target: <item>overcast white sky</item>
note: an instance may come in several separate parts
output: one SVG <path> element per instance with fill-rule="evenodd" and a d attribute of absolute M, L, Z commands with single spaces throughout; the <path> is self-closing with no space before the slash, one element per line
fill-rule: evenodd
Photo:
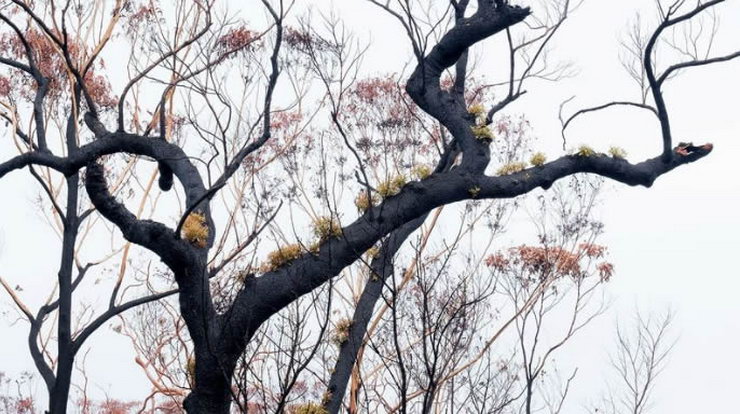
<path fill-rule="evenodd" d="M 610 185 L 600 211 L 607 230 L 601 242 L 609 246 L 618 274 L 607 287 L 614 301 L 608 312 L 558 356 L 563 366 L 580 366 L 567 412 L 580 412 L 579 405 L 602 389 L 603 369 L 607 367 L 615 320 L 632 317 L 636 306 L 658 312 L 670 307 L 676 311 L 675 328 L 680 337 L 656 392 L 654 414 L 738 412 L 736 397 L 740 367 L 740 313 L 738 256 L 740 252 L 740 108 L 740 61 L 685 73 L 665 87 L 676 140 L 715 143 L 715 150 L 709 157 L 661 177 L 651 189 Z M 588 0 L 570 19 L 556 40 L 551 59 L 571 60 L 580 71 L 577 77 L 556 83 L 532 83 L 527 95 L 509 108 L 509 114 L 526 113 L 542 147 L 554 158 L 561 144 L 557 114 L 559 102 L 576 94 L 571 108 L 601 103 L 614 99 L 636 99 L 637 91 L 618 62 L 619 40 L 638 11 L 648 20 L 653 16 L 651 0 Z M 0 180 L 7 201 L 0 203 L 0 273 L 37 297 L 48 292 L 50 275 L 54 275 L 58 256 L 57 241 L 44 235 L 48 229 L 31 203 L 39 191 L 18 173 Z M 649 116 L 632 110 L 617 109 L 577 121 L 568 135 L 572 146 L 584 142 L 602 151 L 614 144 L 625 147 L 632 162 L 656 155 L 660 148 L 658 125 Z M 345 0 L 332 3 L 344 20 L 358 35 L 373 40 L 364 63 L 367 73 L 401 72 L 410 52 L 395 21 L 362 0 Z M 129 345 L 119 335 L 101 334 L 92 339 L 98 344 L 88 356 L 90 374 L 99 389 L 123 398 L 139 399 L 150 388 L 133 362 Z M 11 303 L 3 293 L 0 298 L 0 331 L 3 340 L 0 369 L 11 374 L 33 369 L 26 347 L 27 324 L 8 325 Z M 740 48 L 740 2 L 731 0 L 718 8 L 722 22 L 715 51 L 720 54 Z M 484 45 L 477 49 L 480 73 L 494 73 L 506 61 L 497 61 Z M 327 11 L 332 6 L 330 0 L 315 0 L 316 9 Z M 39 382 L 39 394 L 45 393 Z"/>

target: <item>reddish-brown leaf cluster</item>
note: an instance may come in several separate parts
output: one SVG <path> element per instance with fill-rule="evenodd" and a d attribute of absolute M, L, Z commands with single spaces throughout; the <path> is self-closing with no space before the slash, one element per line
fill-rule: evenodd
<path fill-rule="evenodd" d="M 522 135 L 528 131 L 530 126 L 529 121 L 522 117 L 513 119 L 513 118 L 506 116 L 500 119 L 495 125 L 495 134 L 499 137 L 506 140 L 507 139 Z"/>
<path fill-rule="evenodd" d="M 360 102 L 368 104 L 375 104 L 378 100 L 388 96 L 399 97 L 400 93 L 400 89 L 398 83 L 390 78 L 386 77 L 384 78 L 372 78 L 365 80 L 359 81 L 355 87 L 353 93 L 359 100 Z"/>
<path fill-rule="evenodd" d="M 30 29 L 23 34 L 25 39 L 32 49 L 34 63 L 43 76 L 48 77 L 50 82 L 49 89 L 50 87 L 49 95 L 52 96 L 60 90 L 63 83 L 67 76 L 66 65 L 62 54 L 50 39 L 44 34 L 35 29 Z M 22 42 L 15 33 L 5 33 L 0 38 L 0 52 L 15 59 L 23 62 L 27 62 L 26 50 Z M 25 89 L 24 92 L 28 95 L 35 91 L 37 86 L 35 82 L 25 75 L 21 77 Z M 77 52 L 77 48 L 71 45 L 70 52 L 71 56 L 76 56 Z"/>
<path fill-rule="evenodd" d="M 138 405 L 136 402 L 125 402 L 117 400 L 108 400 L 99 404 L 97 413 L 98 412 L 102 414 L 128 414 L 132 409 Z"/>
<path fill-rule="evenodd" d="M 271 119 L 270 126 L 272 130 L 278 130 L 276 131 L 285 130 L 297 126 L 304 119 L 303 114 L 299 111 L 282 111 L 271 114 Z"/>
<path fill-rule="evenodd" d="M 434 146 L 434 137 L 428 135 L 421 123 L 417 107 L 412 102 L 401 84 L 390 76 L 368 78 L 357 82 L 351 90 L 339 116 L 348 129 L 354 132 L 357 142 L 357 147 L 371 165 L 390 153 L 399 158 L 405 158 L 404 151 L 410 150 L 417 154 L 427 153 Z"/>
<path fill-rule="evenodd" d="M 552 276 L 561 277 L 565 276 L 578 277 L 583 277 L 585 273 L 584 265 L 589 266 L 582 262 L 604 257 L 607 250 L 605 246 L 589 243 L 582 243 L 573 251 L 558 247 L 545 247 L 524 245 L 512 248 L 505 252 L 498 252 L 488 256 L 485 260 L 486 266 L 500 272 L 510 272 L 523 271 L 529 274 L 537 275 L 541 278 Z M 601 280 L 605 282 L 612 277 L 614 270 L 613 264 L 606 262 L 602 262 L 596 265 L 596 270 Z"/>
<path fill-rule="evenodd" d="M 0 77 L 0 97 L 6 97 L 10 95 L 11 91 L 11 85 L 10 81 L 7 77 L 1 76 Z"/>
<path fill-rule="evenodd" d="M 108 399 L 101 401 L 96 401 L 84 398 L 77 401 L 77 405 L 80 413 L 113 414 L 130 414 L 141 404 L 134 401 L 127 401 L 129 402 L 113 399 Z"/>
<path fill-rule="evenodd" d="M 150 21 L 156 16 L 156 9 L 150 5 L 140 5 L 134 12 L 129 15 L 129 20 L 131 24 L 136 24 L 145 22 Z"/>
<path fill-rule="evenodd" d="M 599 258 L 603 257 L 606 252 L 606 247 L 601 245 L 597 245 L 592 243 L 583 243 L 579 245 L 579 249 L 588 257 L 593 258 Z"/>
<path fill-rule="evenodd" d="M 26 391 L 27 385 L 30 385 L 33 375 L 27 372 L 22 372 L 18 378 L 9 378 L 4 372 L 0 371 L 0 412 L 11 414 L 32 414 L 37 412 L 36 405 L 33 395 Z"/>
<path fill-rule="evenodd" d="M 306 30 L 302 30 L 286 27 L 284 33 L 284 37 L 283 37 L 285 44 L 294 49 L 303 52 L 315 51 L 318 52 L 328 50 L 329 44 L 327 41 L 313 34 Z"/>
<path fill-rule="evenodd" d="M 31 397 L 22 398 L 17 400 L 15 405 L 16 413 L 21 414 L 29 413 L 30 414 L 35 412 L 35 405 L 34 401 Z"/>
<path fill-rule="evenodd" d="M 29 29 L 24 34 L 24 38 L 32 49 L 34 64 L 42 75 L 49 80 L 47 98 L 52 101 L 58 100 L 68 92 L 70 75 L 65 58 L 62 52 L 49 37 L 35 29 Z M 92 99 L 100 106 L 104 108 L 111 108 L 118 102 L 112 94 L 110 85 L 105 77 L 95 74 L 92 68 L 85 74 L 84 81 L 87 89 Z M 19 38 L 15 33 L 5 33 L 0 38 L 0 53 L 10 57 L 21 62 L 28 63 L 25 47 Z M 5 87 L 11 91 L 17 89 L 24 98 L 31 100 L 38 87 L 37 82 L 24 73 L 19 76 L 13 76 Z M 79 62 L 82 46 L 71 42 L 68 46 L 71 62 Z M 3 95 L 7 96 L 10 92 Z"/>
<path fill-rule="evenodd" d="M 600 279 L 605 282 L 609 281 L 613 275 L 614 271 L 614 267 L 613 264 L 606 262 L 602 262 L 597 265 L 597 270 L 599 274 Z"/>
<path fill-rule="evenodd" d="M 139 31 L 143 28 L 154 24 L 160 11 L 151 1 L 145 4 L 134 5 L 134 2 L 126 2 L 122 11 L 122 15 L 126 20 L 126 32 L 130 35 Z"/>
<path fill-rule="evenodd" d="M 84 81 L 88 92 L 97 105 L 103 108 L 112 108 L 116 106 L 118 102 L 118 98 L 113 95 L 111 90 L 111 86 L 105 77 L 95 74 L 94 70 L 89 70 L 85 76 Z"/>
<path fill-rule="evenodd" d="M 292 153 L 299 147 L 310 147 L 313 142 L 313 138 L 310 132 L 303 129 L 304 114 L 299 110 L 287 110 L 271 113 L 270 126 L 273 137 L 262 147 L 260 151 L 255 152 L 246 157 L 242 164 L 246 170 L 251 170 L 255 168 L 259 168 L 266 160 L 270 160 L 276 155 L 280 153 Z M 300 133 L 300 139 L 295 139 L 298 135 Z"/>
<path fill-rule="evenodd" d="M 526 246 L 522 246 L 511 249 L 514 264 L 523 264 L 526 269 L 531 273 L 540 274 L 549 274 L 554 272 L 558 275 L 580 276 L 581 272 L 581 267 L 579 261 L 579 256 L 565 249 L 558 247 L 551 248 Z"/>
<path fill-rule="evenodd" d="M 416 113 L 416 106 L 412 104 L 411 100 L 404 90 L 403 85 L 399 85 L 397 81 L 390 76 L 365 79 L 359 81 L 351 92 L 342 117 L 356 127 L 375 127 L 379 129 L 395 130 L 412 128 L 417 120 Z"/>
<path fill-rule="evenodd" d="M 224 35 L 219 38 L 216 43 L 217 50 L 223 55 L 230 54 L 246 49 L 250 48 L 258 37 L 256 33 L 244 27 L 237 27 L 231 29 Z"/>
<path fill-rule="evenodd" d="M 291 28 L 286 28 L 284 38 L 286 44 L 292 47 L 299 47 L 304 45 L 308 45 L 311 41 L 311 37 L 309 33 Z"/>
<path fill-rule="evenodd" d="M 182 406 L 182 402 L 178 401 L 170 400 L 162 403 L 158 404 L 154 412 L 164 414 L 181 414 L 183 411 Z"/>
<path fill-rule="evenodd" d="M 486 266 L 501 270 L 505 269 L 509 265 L 509 261 L 503 254 L 499 252 L 488 256 L 485 260 Z"/>

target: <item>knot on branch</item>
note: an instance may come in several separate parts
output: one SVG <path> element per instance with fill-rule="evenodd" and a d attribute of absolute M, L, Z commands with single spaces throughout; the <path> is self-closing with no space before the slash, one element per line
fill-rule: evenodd
<path fill-rule="evenodd" d="M 162 191 L 169 191 L 172 187 L 174 182 L 173 171 L 165 162 L 159 161 L 158 164 L 159 174 L 160 174 L 158 182 L 159 186 Z"/>

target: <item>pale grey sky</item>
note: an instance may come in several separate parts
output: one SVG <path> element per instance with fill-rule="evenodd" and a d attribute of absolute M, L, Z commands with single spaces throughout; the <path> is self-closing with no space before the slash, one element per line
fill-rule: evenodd
<path fill-rule="evenodd" d="M 557 357 L 561 365 L 580 367 L 567 412 L 579 412 L 579 406 L 601 390 L 616 319 L 630 319 L 636 306 L 657 313 L 669 307 L 676 311 L 675 330 L 681 336 L 656 390 L 654 414 L 738 412 L 735 395 L 740 369 L 740 299 L 740 271 L 735 261 L 740 253 L 740 140 L 740 116 L 738 101 L 740 94 L 740 60 L 726 64 L 693 70 L 680 76 L 665 87 L 676 140 L 715 143 L 715 151 L 707 158 L 663 176 L 649 189 L 610 185 L 599 213 L 607 227 L 602 242 L 609 246 L 617 274 L 607 287 L 614 302 L 605 315 L 585 331 Z M 558 155 L 561 142 L 557 111 L 561 100 L 577 95 L 569 109 L 619 99 L 636 99 L 638 92 L 618 62 L 619 40 L 638 11 L 648 22 L 653 15 L 652 0 L 586 0 L 584 6 L 573 15 L 557 38 L 550 59 L 573 61 L 580 74 L 556 84 L 532 82 L 528 94 L 507 110 L 511 114 L 524 113 L 530 119 L 540 144 L 552 158 Z M 59 247 L 32 204 L 38 192 L 22 174 L 12 174 L 0 180 L 0 189 L 14 201 L 0 204 L 0 273 L 14 284 L 21 283 L 32 305 L 40 303 L 49 290 L 51 276 L 55 273 Z M 658 124 L 647 115 L 633 110 L 617 109 L 586 117 L 574 124 L 568 135 L 571 146 L 585 142 L 599 151 L 616 144 L 626 149 L 632 162 L 656 155 L 660 147 Z M 410 52 L 396 21 L 361 0 L 342 0 L 333 3 L 342 18 L 359 36 L 373 40 L 364 64 L 367 73 L 401 72 Z M 87 358 L 90 377 L 101 390 L 122 398 L 141 399 L 149 388 L 125 339 L 107 331 L 93 337 L 95 346 Z M 27 325 L 22 322 L 9 326 L 11 303 L 3 293 L 0 297 L 2 347 L 0 369 L 11 374 L 33 369 L 26 345 Z M 717 9 L 722 21 L 715 52 L 720 54 L 740 48 L 740 2 L 731 0 Z M 502 63 L 484 45 L 476 50 L 479 72 L 495 74 Z M 315 0 L 316 10 L 329 10 L 330 0 Z M 38 395 L 45 394 L 39 382 Z"/>

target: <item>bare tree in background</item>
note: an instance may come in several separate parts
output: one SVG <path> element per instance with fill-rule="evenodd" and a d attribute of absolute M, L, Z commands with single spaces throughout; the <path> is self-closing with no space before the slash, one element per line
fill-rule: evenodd
<path fill-rule="evenodd" d="M 32 374 L 28 373 L 22 373 L 18 379 L 7 377 L 5 373 L 0 372 L 0 408 L 5 412 L 10 413 L 29 414 L 35 412 L 35 406 L 32 388 Z"/>
<path fill-rule="evenodd" d="M 50 394 L 50 412 L 65 413 L 75 355 L 94 329 L 75 330 L 72 294 L 85 267 L 77 256 L 81 222 L 94 218 L 115 229 L 114 239 L 141 252 L 141 283 L 165 287 L 143 302 L 177 291 L 179 306 L 193 348 L 188 363 L 191 387 L 182 405 L 190 413 L 227 413 L 240 397 L 231 385 L 249 346 L 266 341 L 264 324 L 311 292 L 317 292 L 379 242 L 380 255 L 366 286 L 387 284 L 388 267 L 402 242 L 437 208 L 465 200 L 512 199 L 579 173 L 591 173 L 630 185 L 651 186 L 660 175 L 709 155 L 712 144 L 674 143 L 663 89 L 676 72 L 740 56 L 678 55 L 678 62 L 658 68 L 653 57 L 664 33 L 721 5 L 725 0 L 691 4 L 681 0 L 660 7 L 660 22 L 641 48 L 640 63 L 651 101 L 613 103 L 576 112 L 563 123 L 563 129 L 580 114 L 615 105 L 631 105 L 653 111 L 661 127 L 662 153 L 641 163 L 629 163 L 620 151 L 603 154 L 586 147 L 547 163 L 543 156 L 501 165 L 491 152 L 501 111 L 525 93 L 524 83 L 533 77 L 556 78 L 566 73 L 546 66 L 547 46 L 577 4 L 562 0 L 521 7 L 504 0 L 372 2 L 403 26 L 413 49 L 413 71 L 403 82 L 411 119 L 391 118 L 381 126 L 397 148 L 416 153 L 432 144 L 436 150 L 425 153 L 429 171 L 409 180 L 414 165 L 393 158 L 393 146 L 362 152 L 369 144 L 360 124 L 350 128 L 341 114 L 360 73 L 361 47 L 336 23 L 320 30 L 291 16 L 295 3 L 281 0 L 255 2 L 266 17 L 260 30 L 224 16 L 213 0 L 157 2 L 116 1 L 111 10 L 107 2 L 37 2 L 10 0 L 1 2 L 0 17 L 4 25 L 0 98 L 16 155 L 7 155 L 0 164 L 0 177 L 24 169 L 41 186 L 61 223 L 62 253 L 59 267 L 55 366 L 40 351 L 38 334 L 31 334 L 30 347 Z M 490 87 L 508 90 L 499 98 L 466 99 L 473 93 L 468 51 L 496 36 L 505 36 L 510 49 L 502 59 L 510 68 L 508 80 Z M 339 411 L 356 356 L 380 291 L 374 288 L 346 328 L 351 340 L 332 379 L 316 375 L 329 386 L 320 410 Z M 87 327 L 95 328 L 127 307 L 118 295 L 127 261 L 122 260 L 107 309 Z M 118 180 L 144 193 L 146 216 L 121 194 Z M 433 401 L 438 377 L 432 355 L 425 353 L 428 375 L 423 398 Z M 401 139 L 407 122 L 417 118 L 426 134 L 423 143 Z M 275 249 L 260 266 L 254 242 L 263 231 Z M 25 311 L 20 295 L 4 285 L 35 330 L 47 315 Z M 294 212 L 313 222 L 313 236 L 302 236 Z M 122 173 L 133 159 L 156 161 L 129 175 Z M 284 390 L 292 384 L 297 364 L 278 376 Z M 281 200 L 293 207 L 280 217 L 282 226 L 269 226 L 280 212 Z M 362 196 L 357 216 L 342 207 Z M 290 341 L 275 344 L 279 353 L 294 352 Z M 342 185 L 352 182 L 353 193 L 342 198 Z M 150 178 L 147 186 L 135 187 L 141 174 Z M 294 316 L 287 332 L 300 335 Z M 382 166 L 377 177 L 370 174 L 370 163 Z M 119 60 L 115 65 L 103 64 L 104 56 Z M 299 362 L 314 352 L 303 348 Z M 160 190 L 149 193 L 157 176 Z M 378 101 L 365 94 L 368 108 Z M 62 191 L 65 203 L 55 202 Z M 380 158 L 365 157 L 375 150 Z M 279 84 L 286 94 L 275 94 Z"/>
<path fill-rule="evenodd" d="M 615 341 L 616 349 L 611 356 L 611 363 L 617 379 L 609 385 L 609 390 L 601 403 L 596 407 L 592 408 L 591 412 L 614 414 L 626 413 L 635 414 L 646 414 L 651 412 L 655 404 L 653 393 L 658 378 L 667 365 L 667 360 L 676 342 L 675 334 L 671 331 L 674 319 L 674 315 L 670 310 L 661 315 L 653 315 L 645 316 L 638 311 L 632 321 L 625 328 L 622 324 L 616 328 Z"/>

